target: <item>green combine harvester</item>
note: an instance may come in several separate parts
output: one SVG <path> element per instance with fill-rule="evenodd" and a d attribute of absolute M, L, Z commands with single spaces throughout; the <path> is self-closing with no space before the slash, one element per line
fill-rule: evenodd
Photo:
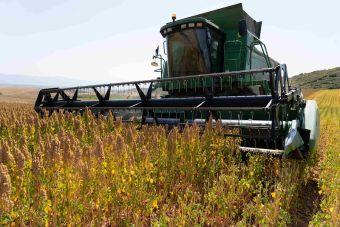
<path fill-rule="evenodd" d="M 316 101 L 304 100 L 301 90 L 290 86 L 286 64 L 280 64 L 269 57 L 266 47 L 260 40 L 262 22 L 257 22 L 244 11 L 241 4 L 226 7 L 179 20 L 173 15 L 172 20 L 161 28 L 160 33 L 165 39 L 163 45 L 165 58 L 160 54 L 158 47 L 153 58 L 152 66 L 160 67 L 155 71 L 160 72 L 161 77 L 157 79 L 64 88 L 56 88 L 42 89 L 39 93 L 35 105 L 35 110 L 41 114 L 51 114 L 55 111 L 61 110 L 81 113 L 87 109 L 97 114 L 107 115 L 110 111 L 115 117 L 121 117 L 124 121 L 129 122 L 138 120 L 142 124 L 185 125 L 196 124 L 204 126 L 209 119 L 214 126 L 218 122 L 230 132 L 226 136 L 241 137 L 240 151 L 247 152 L 301 158 L 305 158 L 310 150 L 314 150 L 319 137 L 319 113 Z"/>

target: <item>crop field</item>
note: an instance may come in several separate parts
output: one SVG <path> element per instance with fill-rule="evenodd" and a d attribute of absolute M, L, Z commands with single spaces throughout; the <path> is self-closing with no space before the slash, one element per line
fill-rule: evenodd
<path fill-rule="evenodd" d="M 237 225 L 241 226 L 256 225 L 339 225 L 340 165 L 339 147 L 340 123 L 340 90 L 325 90 L 310 94 L 308 98 L 317 100 L 321 113 L 321 137 L 318 152 L 312 153 L 307 161 L 280 159 L 272 157 L 249 155 L 246 163 L 242 161 L 237 139 L 224 137 L 224 129 L 217 125 L 215 129 L 208 124 L 204 130 L 196 126 L 186 127 L 181 131 L 175 128 L 170 129 L 162 126 L 145 126 L 141 128 L 136 124 L 122 124 L 120 120 L 115 121 L 112 116 L 95 118 L 91 113 L 86 113 L 82 116 L 65 113 L 54 114 L 49 118 L 41 118 L 34 112 L 31 104 L 0 104 L 0 224 L 7 224 L 36 226 L 85 225 L 168 225 L 172 226 L 213 225 Z"/>
<path fill-rule="evenodd" d="M 318 192 L 321 196 L 320 210 L 314 217 L 311 224 L 318 225 L 325 225 L 327 224 L 337 226 L 340 224 L 340 142 L 339 138 L 340 132 L 340 89 L 335 90 L 322 90 L 309 95 L 308 98 L 317 100 L 320 111 L 321 123 L 321 135 L 319 144 L 318 155 L 319 160 L 317 169 L 319 190 Z"/>

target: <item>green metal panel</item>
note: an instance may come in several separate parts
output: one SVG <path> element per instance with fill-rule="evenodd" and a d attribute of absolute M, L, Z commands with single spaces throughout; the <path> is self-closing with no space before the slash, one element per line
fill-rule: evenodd
<path fill-rule="evenodd" d="M 223 30 L 238 30 L 238 24 L 240 20 L 244 19 L 242 4 L 238 4 L 223 8 L 204 13 L 193 16 L 191 18 L 201 17 L 205 18 L 209 20 L 218 26 Z"/>
<path fill-rule="evenodd" d="M 237 33 L 238 29 L 238 25 L 240 20 L 246 20 L 247 27 L 250 32 L 259 38 L 260 36 L 261 26 L 262 22 L 257 22 L 252 18 L 244 11 L 241 3 L 234 5 L 215 10 L 190 17 L 191 18 L 201 17 L 209 20 L 213 23 L 217 25 L 221 29 L 225 31 L 233 31 Z M 230 38 L 234 38 L 236 37 L 232 37 Z"/>

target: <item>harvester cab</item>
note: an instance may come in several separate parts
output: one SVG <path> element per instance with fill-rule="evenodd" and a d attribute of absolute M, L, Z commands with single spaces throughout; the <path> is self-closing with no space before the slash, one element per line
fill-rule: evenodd
<path fill-rule="evenodd" d="M 265 45 L 260 41 L 260 37 L 262 22 L 257 22 L 244 12 L 241 4 L 232 6 L 201 14 L 176 21 L 176 15 L 172 17 L 173 21 L 168 23 L 159 30 L 166 41 L 167 59 L 158 71 L 161 71 L 161 78 L 164 79 L 216 73 L 255 69 L 270 68 L 279 64 L 269 57 Z M 234 80 L 233 90 L 229 90 L 229 94 L 236 95 L 247 94 L 251 93 L 258 94 L 270 94 L 270 89 L 268 85 L 269 78 L 259 74 L 253 76 L 252 84 L 247 86 L 246 82 L 239 86 L 240 81 Z M 197 91 L 191 92 L 187 90 L 179 92 L 179 90 L 175 87 L 170 91 L 170 95 L 181 96 L 185 96 L 198 95 Z M 223 91 L 225 95 L 227 94 L 225 88 Z M 207 89 L 206 92 L 199 95 L 206 95 Z M 212 90 L 215 86 L 210 86 Z"/>
<path fill-rule="evenodd" d="M 266 47 L 260 40 L 262 23 L 254 20 L 244 11 L 241 3 L 179 20 L 173 14 L 172 21 L 160 28 L 160 33 L 165 39 L 166 59 L 162 56 L 157 48 L 151 65 L 159 67 L 156 71 L 162 75 L 156 79 L 65 88 L 44 89 L 40 91 L 35 104 L 35 110 L 41 114 L 51 114 L 55 111 L 61 110 L 81 113 L 87 109 L 97 114 L 106 114 L 110 112 L 116 117 L 122 117 L 123 121 L 128 122 L 139 120 L 141 124 L 189 125 L 193 124 L 204 125 L 210 120 L 212 125 L 221 124 L 226 130 L 225 136 L 241 137 L 241 143 L 240 150 L 247 152 L 293 157 L 305 158 L 310 150 L 315 149 L 319 134 L 319 113 L 315 101 L 305 101 L 300 90 L 290 86 L 286 64 L 280 64 L 269 57 Z"/>

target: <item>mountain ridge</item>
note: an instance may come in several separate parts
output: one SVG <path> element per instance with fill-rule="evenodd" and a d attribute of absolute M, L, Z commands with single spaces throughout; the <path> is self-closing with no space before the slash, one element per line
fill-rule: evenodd
<path fill-rule="evenodd" d="M 57 76 L 53 77 L 49 76 L 36 76 L 26 75 L 12 74 L 8 74 L 0 73 L 0 86 L 8 86 L 29 87 L 35 87 L 39 88 L 52 87 L 59 87 L 78 86 L 82 85 L 95 84 L 99 82 L 82 80 L 80 79 L 74 79 L 61 76 Z"/>
<path fill-rule="evenodd" d="M 292 85 L 292 86 L 307 89 L 339 89 L 340 87 L 340 67 L 336 67 L 331 69 L 319 70 L 307 73 L 302 73 L 298 75 L 294 76 L 290 78 Z"/>

